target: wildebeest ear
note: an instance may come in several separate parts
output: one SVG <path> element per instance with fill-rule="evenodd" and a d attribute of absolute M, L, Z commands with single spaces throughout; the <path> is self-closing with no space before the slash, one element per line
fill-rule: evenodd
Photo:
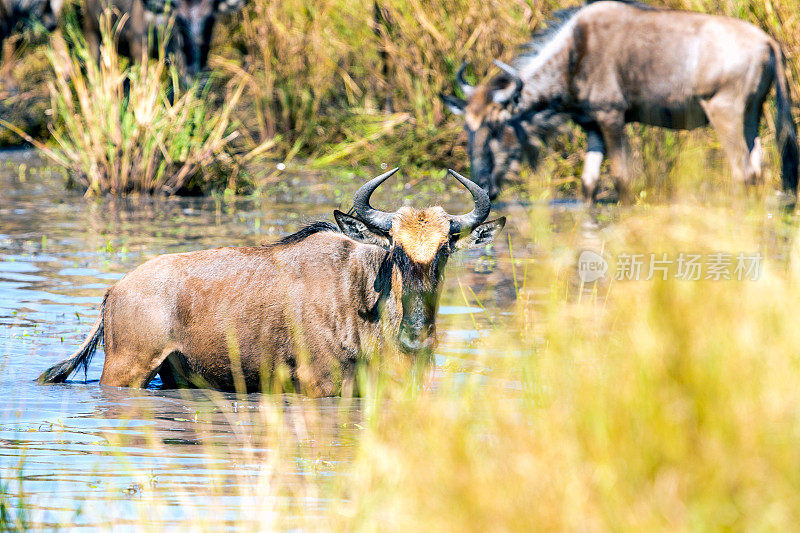
<path fill-rule="evenodd" d="M 337 224 L 342 232 L 349 237 L 360 242 L 376 245 L 388 249 L 390 246 L 390 240 L 388 235 L 377 229 L 369 227 L 366 223 L 353 216 L 344 213 L 338 210 L 334 210 L 334 217 Z"/>
<path fill-rule="evenodd" d="M 457 115 L 463 115 L 467 102 L 460 98 L 453 96 L 440 93 L 439 96 L 448 109 L 453 113 Z"/>
<path fill-rule="evenodd" d="M 220 0 L 217 4 L 217 11 L 220 13 L 231 13 L 242 9 L 242 7 L 246 4 L 248 0 Z"/>
<path fill-rule="evenodd" d="M 457 241 L 455 245 L 457 249 L 474 248 L 479 248 L 487 245 L 493 241 L 496 235 L 504 226 L 506 221 L 505 216 L 500 218 L 485 222 L 476 227 L 469 235 Z"/>

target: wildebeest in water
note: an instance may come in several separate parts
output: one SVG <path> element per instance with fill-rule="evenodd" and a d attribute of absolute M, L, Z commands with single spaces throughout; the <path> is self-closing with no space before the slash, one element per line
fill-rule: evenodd
<path fill-rule="evenodd" d="M 85 0 L 84 6 L 83 29 L 90 49 L 98 56 L 100 37 L 100 16 L 108 9 L 115 18 L 127 13 L 128 18 L 121 27 L 119 38 L 119 53 L 135 61 L 141 60 L 142 54 L 148 52 L 148 38 L 152 35 L 159 37 L 158 32 L 166 30 L 170 17 L 174 17 L 174 27 L 170 36 L 168 49 L 179 59 L 187 75 L 194 76 L 206 67 L 215 23 L 218 16 L 240 10 L 247 0 Z"/>
<path fill-rule="evenodd" d="M 405 206 L 390 214 L 370 206 L 371 193 L 398 169 L 394 169 L 366 183 L 354 195 L 353 215 L 334 210 L 336 224 L 316 222 L 275 243 L 259 247 L 224 248 L 159 256 L 134 269 L 106 292 L 97 321 L 85 342 L 71 357 L 45 371 L 39 379 L 46 383 L 62 382 L 81 365 L 86 366 L 102 338 L 105 344 L 105 361 L 100 381 L 102 385 L 144 387 L 158 374 L 166 386 L 193 385 L 228 390 L 262 390 L 277 374 L 289 372 L 294 387 L 312 395 L 329 395 L 352 389 L 356 366 L 360 359 L 385 347 L 398 348 L 405 358 L 429 357 L 435 342 L 435 323 L 444 269 L 449 257 L 460 248 L 486 246 L 505 223 L 504 217 L 484 223 L 492 207 L 487 194 L 478 185 L 453 171 L 449 172 L 472 193 L 474 208 L 468 214 L 453 216 L 439 206 L 420 210 Z"/>
<path fill-rule="evenodd" d="M 584 196 L 590 200 L 596 199 L 602 161 L 608 156 L 611 173 L 621 200 L 628 198 L 628 149 L 624 125 L 634 122 L 676 129 L 690 129 L 710 124 L 717 131 L 736 180 L 751 185 L 761 178 L 762 149 L 758 130 L 765 100 L 774 85 L 776 92 L 776 137 L 782 161 L 782 186 L 795 202 L 799 161 L 796 128 L 791 115 L 791 99 L 782 51 L 777 42 L 752 24 L 733 18 L 650 7 L 636 2 L 602 1 L 560 12 L 547 31 L 534 37 L 527 51 L 515 59 L 512 67 L 496 61 L 503 73 L 477 88 L 461 83 L 468 100 L 446 97 L 445 101 L 453 111 L 464 115 L 468 134 L 472 178 L 489 191 L 496 190 L 509 165 L 496 163 L 508 160 L 508 142 L 499 142 L 508 124 L 528 120 L 540 112 L 563 114 L 586 130 L 588 148 L 581 177 Z"/>

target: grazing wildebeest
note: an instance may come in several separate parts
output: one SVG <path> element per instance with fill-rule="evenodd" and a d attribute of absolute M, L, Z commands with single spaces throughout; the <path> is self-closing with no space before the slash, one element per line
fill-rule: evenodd
<path fill-rule="evenodd" d="M 100 37 L 100 16 L 109 8 L 115 18 L 127 13 L 128 17 L 119 33 L 119 54 L 138 62 L 147 50 L 149 34 L 166 29 L 170 17 L 174 16 L 175 25 L 169 40 L 168 50 L 174 52 L 189 76 L 194 76 L 206 67 L 215 21 L 220 14 L 231 13 L 242 8 L 247 0 L 84 0 L 83 27 L 87 43 L 92 51 L 98 56 Z"/>
<path fill-rule="evenodd" d="M 312 395 L 330 395 L 352 386 L 356 361 L 384 346 L 397 344 L 404 353 L 429 355 L 435 341 L 435 322 L 444 268 L 449 256 L 459 248 L 485 246 L 504 225 L 504 217 L 484 223 L 492 206 L 487 195 L 478 185 L 454 172 L 450 172 L 473 196 L 474 208 L 469 214 L 452 216 L 439 206 L 420 210 L 405 206 L 393 213 L 376 210 L 368 202 L 374 190 L 393 174 L 397 168 L 366 183 L 354 195 L 354 215 L 333 211 L 337 226 L 327 222 L 317 222 L 269 246 L 226 248 L 158 256 L 133 270 L 106 292 L 97 321 L 85 342 L 71 357 L 45 371 L 39 379 L 45 383 L 62 382 L 80 365 L 87 365 L 101 338 L 105 341 L 106 358 L 100 381 L 102 385 L 143 387 L 158 373 L 167 387 L 183 382 L 226 390 L 260 390 L 278 374 L 288 372 L 296 387 Z"/>
<path fill-rule="evenodd" d="M 780 44 L 753 25 L 734 18 L 656 8 L 634 2 L 600 1 L 562 12 L 546 33 L 535 36 L 529 51 L 514 59 L 512 67 L 496 61 L 503 73 L 482 86 L 470 88 L 467 101 L 450 101 L 451 106 L 465 115 L 466 129 L 476 140 L 471 148 L 472 177 L 488 189 L 500 178 L 494 164 L 502 147 L 496 140 L 510 122 L 543 110 L 565 114 L 587 132 L 588 147 L 581 179 L 585 198 L 595 200 L 602 159 L 609 157 L 611 173 L 620 198 L 628 198 L 628 153 L 625 124 L 634 122 L 676 129 L 690 129 L 710 124 L 717 132 L 738 181 L 752 184 L 760 179 L 762 152 L 758 130 L 764 102 L 772 85 L 776 90 L 776 134 L 782 161 L 782 185 L 795 201 L 799 163 L 796 128 L 791 115 L 791 98 Z"/>

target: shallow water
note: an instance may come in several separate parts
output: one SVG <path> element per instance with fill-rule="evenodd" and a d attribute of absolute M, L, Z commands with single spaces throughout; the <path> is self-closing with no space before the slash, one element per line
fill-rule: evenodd
<path fill-rule="evenodd" d="M 74 524 L 90 528 L 147 523 L 155 529 L 200 518 L 226 524 L 271 512 L 286 518 L 295 508 L 307 517 L 329 504 L 323 495 L 308 492 L 303 481 L 308 475 L 340 482 L 360 431 L 360 402 L 287 396 L 263 402 L 261 395 L 240 396 L 196 391 L 129 390 L 98 386 L 103 360 L 100 348 L 84 377 L 80 372 L 67 384 L 41 387 L 33 381 L 44 369 L 74 352 L 94 322 L 104 290 L 146 259 L 164 253 L 233 245 L 251 245 L 295 231 L 306 220 L 325 219 L 351 195 L 358 180 L 327 183 L 324 176 L 287 175 L 286 184 L 258 198 L 212 198 L 89 200 L 63 190 L 59 176 L 49 173 L 32 152 L 11 152 L 0 165 L 0 366 L 0 476 L 10 494 L 24 493 L 31 521 L 44 524 Z M 499 207 L 511 219 L 493 255 L 469 254 L 449 264 L 440 315 L 440 342 L 435 359 L 439 375 L 449 360 L 462 361 L 458 373 L 469 367 L 469 341 L 483 334 L 493 317 L 510 311 L 515 292 L 509 240 L 518 269 L 536 254 L 535 244 L 518 242 L 517 233 L 529 224 L 526 208 Z M 376 197 L 379 206 L 405 196 L 416 204 L 442 203 L 453 213 L 469 209 L 464 192 L 453 186 L 444 195 L 396 188 Z M 277 480 L 284 488 L 273 501 L 265 502 L 242 497 L 264 483 Z M 563 205 L 552 224 L 574 232 L 576 217 Z M 275 441 L 275 425 L 281 425 L 281 442 Z M 270 461 L 288 449 L 291 456 Z M 459 377 L 450 370 L 445 380 Z"/>

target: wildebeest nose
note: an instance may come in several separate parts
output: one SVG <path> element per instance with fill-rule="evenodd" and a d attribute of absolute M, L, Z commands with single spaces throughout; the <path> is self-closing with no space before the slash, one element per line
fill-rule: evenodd
<path fill-rule="evenodd" d="M 417 330 L 406 328 L 401 328 L 399 339 L 399 343 L 402 349 L 407 352 L 415 352 L 432 347 L 434 340 L 434 336 L 425 328 Z"/>

